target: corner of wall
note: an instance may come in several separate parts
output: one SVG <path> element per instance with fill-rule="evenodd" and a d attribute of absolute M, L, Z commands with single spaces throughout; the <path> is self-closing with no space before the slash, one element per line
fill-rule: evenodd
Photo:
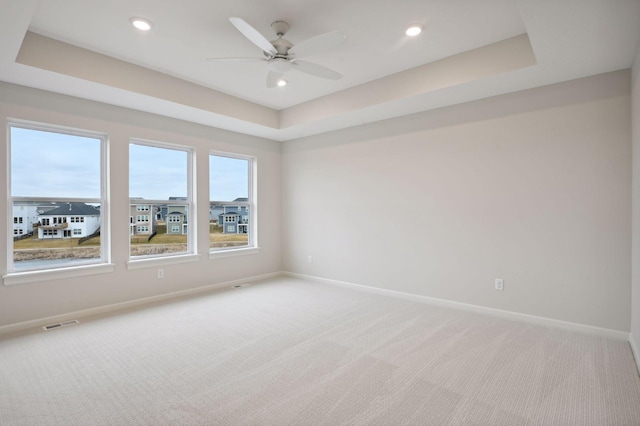
<path fill-rule="evenodd" d="M 640 39 L 632 67 L 631 79 L 631 92 L 632 148 L 632 265 L 631 300 L 631 312 L 630 343 L 634 352 L 636 362 L 640 372 L 640 353 L 636 344 L 640 341 Z"/>

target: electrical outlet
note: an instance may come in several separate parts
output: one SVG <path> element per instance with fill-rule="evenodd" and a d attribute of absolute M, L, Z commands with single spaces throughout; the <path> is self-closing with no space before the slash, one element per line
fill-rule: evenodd
<path fill-rule="evenodd" d="M 307 261 L 309 264 L 313 263 L 313 258 L 310 254 L 308 257 L 307 255 Z"/>
<path fill-rule="evenodd" d="M 504 280 L 502 279 L 497 278 L 496 280 L 495 278 L 495 290 L 499 291 L 503 291 L 504 289 Z"/>
<path fill-rule="evenodd" d="M 160 279 L 164 278 L 164 270 L 162 269 L 158 269 L 157 272 L 157 278 Z"/>

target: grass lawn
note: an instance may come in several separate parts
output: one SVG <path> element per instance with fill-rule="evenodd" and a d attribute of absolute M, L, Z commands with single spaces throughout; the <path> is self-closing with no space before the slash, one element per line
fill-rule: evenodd
<path fill-rule="evenodd" d="M 14 241 L 14 250 L 48 248 L 69 248 L 95 246 L 100 246 L 100 235 L 88 240 L 81 244 L 78 244 L 78 238 L 62 238 L 38 239 L 33 237 L 16 241 Z M 148 241 L 148 236 L 131 236 L 131 244 L 183 244 L 187 242 L 187 235 L 179 235 L 162 233 L 158 233 L 151 241 Z M 220 232 L 212 232 L 210 235 L 210 243 L 227 243 L 231 242 L 244 243 L 248 242 L 248 234 L 224 234 Z"/>
<path fill-rule="evenodd" d="M 22 240 L 14 241 L 14 250 L 25 249 L 52 248 L 68 248 L 92 246 L 100 246 L 100 237 L 95 237 L 87 241 L 80 245 L 78 243 L 79 239 L 75 238 L 65 238 L 67 239 L 53 238 L 38 239 L 35 237 L 23 239 Z"/>
<path fill-rule="evenodd" d="M 210 242 L 214 243 L 217 242 L 248 242 L 248 234 L 231 234 L 211 233 L 210 236 Z"/>

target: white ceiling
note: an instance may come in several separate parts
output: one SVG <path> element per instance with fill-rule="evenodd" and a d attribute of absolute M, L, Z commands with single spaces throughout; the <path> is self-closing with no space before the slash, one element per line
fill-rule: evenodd
<path fill-rule="evenodd" d="M 254 2 L 239 0 L 20 0 L 0 0 L 0 80 L 133 108 L 272 139 L 286 140 L 443 106 L 630 67 L 640 34 L 640 0 L 321 0 L 273 0 Z M 265 88 L 266 63 L 217 63 L 204 61 L 206 57 L 258 56 L 262 53 L 229 23 L 229 16 L 240 16 L 269 39 L 276 38 L 269 24 L 276 20 L 285 20 L 292 26 L 285 38 L 294 43 L 335 29 L 344 33 L 347 41 L 332 51 L 308 59 L 341 72 L 345 77 L 339 81 L 326 80 L 293 71 L 287 74 L 289 85 L 284 88 Z M 156 88 L 145 88 L 139 83 L 113 81 L 114 68 L 129 73 L 126 62 L 173 77 Z M 71 56 L 94 62 L 103 57 L 87 56 L 74 45 L 121 61 L 110 61 L 111 76 L 100 77 L 97 69 L 77 73 L 59 63 L 72 64 Z M 153 30 L 144 34 L 130 26 L 129 17 L 142 15 L 155 23 Z M 420 37 L 411 40 L 404 35 L 406 25 L 417 21 L 426 28 Z M 486 46 L 519 36 L 518 43 L 489 50 Z M 47 38 L 32 37 L 16 62 L 27 31 Z M 531 50 L 530 59 L 515 60 L 516 50 Z M 216 104 L 212 107 L 188 92 L 193 89 Z M 165 96 L 160 92 L 173 90 L 185 96 Z M 489 73 L 486 63 L 497 64 Z M 50 38 L 64 43 L 48 44 Z"/>

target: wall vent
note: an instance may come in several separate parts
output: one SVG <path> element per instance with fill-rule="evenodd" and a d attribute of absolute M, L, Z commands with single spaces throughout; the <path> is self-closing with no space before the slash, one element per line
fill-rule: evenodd
<path fill-rule="evenodd" d="M 69 326 L 79 324 L 79 320 L 70 320 L 65 322 L 52 324 L 46 325 L 41 328 L 46 331 L 55 329 Z"/>

